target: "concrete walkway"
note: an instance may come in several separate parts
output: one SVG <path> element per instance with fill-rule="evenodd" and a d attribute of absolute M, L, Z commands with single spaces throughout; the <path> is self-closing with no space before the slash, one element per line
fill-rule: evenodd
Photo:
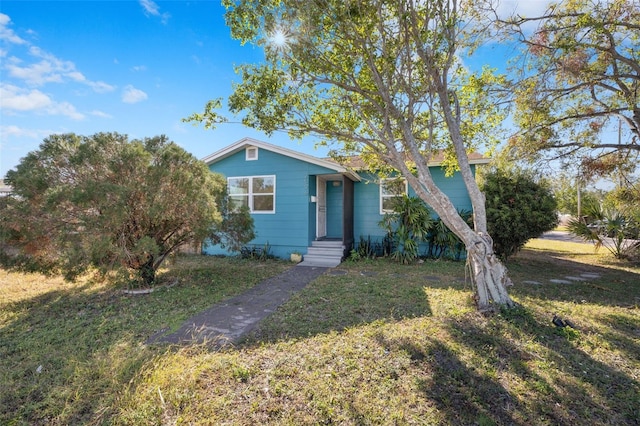
<path fill-rule="evenodd" d="M 219 346 L 235 343 L 258 323 L 272 313 L 292 296 L 321 275 L 330 268 L 305 266 L 297 265 L 279 275 L 263 281 L 244 293 L 224 301 L 189 319 L 174 333 L 166 334 L 166 330 L 162 330 L 154 334 L 147 340 L 146 344 L 161 343 L 186 344 L 207 342 Z"/>
<path fill-rule="evenodd" d="M 546 232 L 538 238 L 544 239 L 560 241 L 580 243 L 586 244 L 590 244 L 590 243 L 580 238 L 573 235 L 566 231 L 553 230 Z"/>

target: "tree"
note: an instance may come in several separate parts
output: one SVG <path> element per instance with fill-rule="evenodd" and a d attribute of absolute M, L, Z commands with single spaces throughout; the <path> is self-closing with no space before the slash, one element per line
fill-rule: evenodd
<path fill-rule="evenodd" d="M 509 257 L 517 253 L 526 243 L 529 239 L 538 237 L 543 233 L 553 229 L 558 223 L 557 204 L 549 184 L 541 180 L 537 180 L 529 173 L 519 170 L 502 170 L 498 169 L 491 171 L 484 175 L 484 183 L 482 188 L 486 197 L 488 229 L 494 239 L 494 248 L 499 257 L 506 261 Z"/>
<path fill-rule="evenodd" d="M 497 78 L 487 70 L 475 75 L 468 74 L 458 60 L 463 48 L 478 41 L 481 28 L 471 25 L 473 18 L 469 3 L 452 0 L 419 1 L 377 0 L 367 2 L 336 0 L 318 0 L 306 2 L 295 0 L 226 0 L 227 22 L 234 37 L 245 43 L 254 43 L 265 47 L 265 60 L 262 64 L 241 66 L 238 71 L 242 78 L 229 100 L 229 111 L 243 114 L 243 124 L 268 132 L 285 129 L 294 137 L 316 135 L 325 143 L 335 143 L 337 156 L 357 153 L 376 168 L 383 164 L 399 171 L 415 191 L 464 242 L 473 271 L 472 278 L 476 289 L 478 306 L 483 310 L 514 305 L 505 289 L 511 282 L 504 267 L 493 252 L 492 241 L 487 231 L 484 198 L 474 178 L 466 152 L 486 142 L 494 142 L 495 126 L 502 116 L 486 87 Z M 434 182 L 428 164 L 433 153 L 445 148 L 451 164 L 459 169 L 473 204 L 474 228 L 467 225 L 449 199 Z M 195 114 L 188 119 L 204 122 L 207 127 L 222 121 L 215 111 L 218 100 L 209 103 L 203 114 Z"/>
<path fill-rule="evenodd" d="M 7 172 L 7 181 L 12 186 L 14 196 L 0 215 L 4 236 L 11 236 L 11 246 L 21 249 L 22 266 L 36 266 L 46 271 L 62 271 L 70 280 L 93 266 L 106 270 L 136 271 L 143 285 L 153 285 L 157 270 L 167 256 L 183 244 L 208 238 L 235 247 L 253 238 L 252 221 L 246 212 L 235 213 L 224 210 L 226 185 L 222 177 L 210 172 L 206 165 L 163 136 L 131 141 L 126 136 L 115 133 L 100 133 L 87 137 L 71 134 L 53 135 L 43 141 L 38 150 L 28 154 L 15 169 Z"/>
<path fill-rule="evenodd" d="M 516 112 L 514 120 L 523 131 L 510 141 L 510 147 L 517 155 L 531 158 L 572 156 L 580 160 L 584 171 L 607 175 L 620 167 L 635 167 L 640 153 L 640 5 L 637 0 L 572 0 L 551 4 L 544 15 L 536 17 L 514 16 L 502 22 L 505 28 L 515 33 L 525 48 L 518 64 L 521 72 L 515 91 Z M 537 25 L 536 30 L 530 31 L 531 25 Z"/>

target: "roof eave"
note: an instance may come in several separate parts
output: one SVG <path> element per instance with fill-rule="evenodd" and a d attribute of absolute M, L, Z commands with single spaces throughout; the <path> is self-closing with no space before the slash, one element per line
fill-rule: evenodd
<path fill-rule="evenodd" d="M 352 180 L 361 181 L 360 175 L 334 162 L 322 159 L 306 154 L 264 142 L 248 137 L 246 137 L 226 147 L 201 159 L 208 166 L 216 162 L 234 154 L 250 146 L 268 150 L 273 152 L 313 164 L 330 169 L 347 176 Z"/>

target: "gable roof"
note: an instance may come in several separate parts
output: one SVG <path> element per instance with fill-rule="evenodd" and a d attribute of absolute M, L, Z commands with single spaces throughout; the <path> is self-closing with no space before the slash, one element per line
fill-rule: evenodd
<path fill-rule="evenodd" d="M 207 156 L 202 159 L 207 165 L 210 165 L 243 150 L 248 147 L 255 147 L 319 166 L 332 170 L 338 173 L 344 174 L 355 181 L 361 181 L 360 176 L 352 170 L 339 164 L 332 160 L 319 158 L 278 146 L 247 137 L 242 139 L 222 149 Z"/>

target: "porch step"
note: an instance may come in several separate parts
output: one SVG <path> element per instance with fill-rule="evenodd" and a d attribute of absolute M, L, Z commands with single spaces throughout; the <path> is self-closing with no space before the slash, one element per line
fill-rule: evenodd
<path fill-rule="evenodd" d="M 311 266 L 334 267 L 338 266 L 341 262 L 344 254 L 344 247 L 342 241 L 321 240 L 319 241 L 313 241 L 312 246 L 308 247 L 307 252 L 303 257 L 303 261 L 298 265 L 303 266 Z"/>

